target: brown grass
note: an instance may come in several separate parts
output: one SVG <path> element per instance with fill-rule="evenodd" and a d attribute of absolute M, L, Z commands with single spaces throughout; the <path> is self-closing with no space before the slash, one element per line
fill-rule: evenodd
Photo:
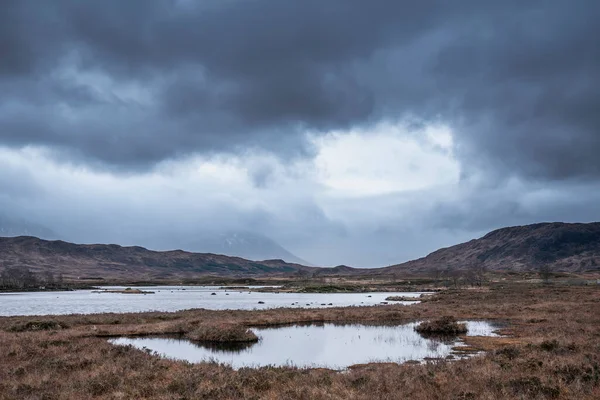
<path fill-rule="evenodd" d="M 389 296 L 384 300 L 389 301 L 399 301 L 403 302 L 408 301 L 414 302 L 415 301 L 423 301 L 425 297 L 419 298 L 403 296 Z"/>
<path fill-rule="evenodd" d="M 223 322 L 224 323 L 206 323 L 200 324 L 195 328 L 184 335 L 188 338 L 193 341 L 222 343 L 241 342 L 255 342 L 259 340 L 255 333 L 251 331 L 248 327 L 240 324 Z"/>
<path fill-rule="evenodd" d="M 422 322 L 414 328 L 418 333 L 425 335 L 458 335 L 467 333 L 467 327 L 465 323 L 458 323 L 453 316 L 445 316 L 443 317 Z"/>
<path fill-rule="evenodd" d="M 64 329 L 69 327 L 66 323 L 57 321 L 50 319 L 45 319 L 41 320 L 31 320 L 21 323 L 17 323 L 8 327 L 7 331 L 16 332 L 41 331 Z"/>
<path fill-rule="evenodd" d="M 600 287 L 557 287 L 513 286 L 495 290 L 441 292 L 428 302 L 410 306 L 386 306 L 300 310 L 222 311 L 194 310 L 172 313 L 153 313 L 58 316 L 50 318 L 61 326 L 44 330 L 14 329 L 42 319 L 38 317 L 0 317 L 0 399 L 343 399 L 595 399 L 600 396 Z M 461 320 L 490 319 L 506 324 L 502 332 L 511 336 L 498 338 L 466 338 L 467 343 L 475 349 L 489 350 L 486 354 L 465 360 L 435 361 L 422 365 L 370 364 L 358 366 L 343 373 L 323 369 L 269 368 L 233 370 L 227 366 L 210 363 L 193 364 L 163 359 L 130 347 L 112 346 L 104 336 L 167 333 L 188 333 L 204 323 L 224 323 L 244 326 L 305 322 L 341 322 L 390 323 L 430 319 L 450 314 Z"/>

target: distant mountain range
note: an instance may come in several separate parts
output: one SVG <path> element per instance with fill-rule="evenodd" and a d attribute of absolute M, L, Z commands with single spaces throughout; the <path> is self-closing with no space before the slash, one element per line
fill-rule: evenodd
<path fill-rule="evenodd" d="M 348 275 L 377 275 L 404 274 L 431 275 L 439 271 L 482 269 L 493 271 L 536 271 L 542 266 L 547 266 L 550 270 L 579 273 L 588 272 L 600 272 L 600 223 L 578 224 L 556 223 L 542 223 L 531 225 L 503 228 L 489 233 L 481 238 L 436 251 L 423 258 L 384 268 L 368 269 L 357 269 L 346 266 L 331 268 L 317 268 L 275 259 L 263 261 L 253 261 L 242 258 L 206 253 L 193 253 L 179 250 L 171 251 L 153 251 L 140 247 L 126 247 L 100 244 L 92 245 L 73 244 L 62 241 L 48 241 L 33 237 L 0 238 L 0 269 L 13 266 L 24 266 L 35 272 L 49 270 L 70 277 L 141 280 L 191 278 L 207 275 L 238 277 L 286 275 L 305 276 Z M 233 248 L 252 247 L 253 242 L 234 236 L 235 240 L 227 241 L 228 237 L 218 238 Z"/>
<path fill-rule="evenodd" d="M 481 267 L 493 271 L 536 271 L 543 265 L 548 267 L 552 271 L 575 272 L 600 271 L 600 223 L 543 223 L 503 228 L 493 231 L 478 239 L 438 250 L 423 258 L 376 270 L 385 273 L 398 273 L 407 272 L 428 274 L 436 270 L 467 270 Z"/>
<path fill-rule="evenodd" d="M 202 232 L 190 235 L 194 238 L 179 240 L 170 248 L 181 248 L 188 251 L 203 253 L 211 253 L 243 258 L 257 261 L 275 259 L 281 259 L 287 262 L 307 265 L 311 264 L 293 254 L 273 240 L 263 235 L 245 231 L 229 231 L 227 232 Z M 23 219 L 15 218 L 0 214 L 0 237 L 30 236 L 50 240 L 65 239 L 52 230 L 42 225 L 30 222 Z M 159 243 L 165 238 L 156 238 L 154 242 Z"/>
<path fill-rule="evenodd" d="M 135 246 L 131 247 L 124 247 L 117 245 L 93 244 L 95 245 L 75 244 L 62 241 L 48 241 L 33 237 L 22 237 L 0 238 L 0 270 L 9 267 L 25 267 L 34 272 L 48 271 L 62 274 L 67 278 L 86 278 L 150 280 L 167 279 L 182 279 L 210 275 L 238 277 L 307 273 L 314 269 L 297 264 L 293 264 L 277 259 L 257 262 L 235 257 L 206 253 L 192 253 L 179 250 L 158 252 Z"/>

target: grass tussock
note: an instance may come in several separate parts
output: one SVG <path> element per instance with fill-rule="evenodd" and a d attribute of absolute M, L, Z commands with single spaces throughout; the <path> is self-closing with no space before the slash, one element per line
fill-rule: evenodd
<path fill-rule="evenodd" d="M 466 334 L 468 330 L 466 324 L 457 322 L 456 318 L 452 316 L 445 316 L 440 318 L 422 322 L 414 328 L 418 333 L 428 335 L 445 335 L 450 336 L 462 334 Z"/>
<path fill-rule="evenodd" d="M 192 330 L 186 333 L 185 337 L 193 341 L 221 343 L 244 342 L 255 342 L 259 340 L 255 333 L 247 327 L 240 324 L 222 322 L 224 323 L 205 323 L 201 324 Z"/>

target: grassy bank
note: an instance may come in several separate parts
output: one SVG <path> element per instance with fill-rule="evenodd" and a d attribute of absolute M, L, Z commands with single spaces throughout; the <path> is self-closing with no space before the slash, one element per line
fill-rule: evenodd
<path fill-rule="evenodd" d="M 477 290 L 447 291 L 437 294 L 428 302 L 410 306 L 392 305 L 386 306 L 324 309 L 286 309 L 255 311 L 222 311 L 194 310 L 171 313 L 110 314 L 45 317 L 0 317 L 0 399 L 76 399 L 87 398 L 118 399 L 141 398 L 164 399 L 182 398 L 271 399 L 371 399 L 375 398 L 448 399 L 512 399 L 517 398 L 600 399 L 600 289 L 596 287 L 551 287 L 519 285 Z M 305 322 L 341 322 L 387 323 L 434 319 L 442 315 L 452 315 L 458 319 L 492 319 L 506 324 L 509 337 L 468 338 L 467 342 L 472 348 L 489 350 L 487 354 L 470 359 L 451 362 L 440 361 L 422 365 L 368 364 L 340 373 L 323 369 L 269 368 L 233 370 L 226 366 L 208 363 L 192 364 L 162 359 L 132 348 L 113 346 L 105 340 L 112 336 L 169 333 L 190 334 L 201 325 L 243 327 Z"/>

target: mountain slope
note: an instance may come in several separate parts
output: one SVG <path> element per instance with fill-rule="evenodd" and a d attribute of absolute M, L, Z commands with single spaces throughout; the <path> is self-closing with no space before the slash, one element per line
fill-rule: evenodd
<path fill-rule="evenodd" d="M 530 225 L 503 228 L 493 231 L 478 239 L 435 251 L 426 257 L 377 270 L 384 273 L 409 272 L 432 273 L 436 270 L 469 269 L 483 267 L 489 270 L 516 271 L 534 271 L 543 265 L 548 266 L 553 271 L 580 272 L 600 270 L 600 223 L 577 224 L 563 223 L 541 223 Z"/>
<path fill-rule="evenodd" d="M 49 271 L 55 273 L 61 273 L 67 278 L 133 279 L 138 280 L 194 278 L 205 275 L 240 277 L 275 275 L 314 276 L 344 276 L 415 273 L 420 274 L 433 274 L 437 271 L 483 268 L 494 271 L 535 271 L 541 266 L 548 266 L 550 270 L 572 272 L 600 271 L 600 223 L 581 224 L 543 223 L 531 225 L 503 228 L 489 233 L 481 238 L 436 251 L 423 258 L 384 268 L 370 269 L 356 269 L 345 266 L 330 268 L 316 268 L 286 262 L 280 259 L 257 261 L 208 253 L 193 253 L 179 250 L 171 251 L 153 251 L 140 247 L 123 247 L 116 245 L 81 245 L 58 241 L 49 241 L 31 237 L 0 238 L 0 273 L 5 267 L 24 266 L 35 272 Z"/>
<path fill-rule="evenodd" d="M 273 240 L 263 235 L 244 231 L 234 231 L 232 232 L 210 233 L 201 234 L 194 238 L 194 241 L 189 243 L 185 248 L 195 252 L 222 254 L 230 256 L 240 257 L 251 260 L 256 260 L 281 259 L 293 263 L 305 265 L 311 264 L 293 254 Z"/>
<path fill-rule="evenodd" d="M 141 247 L 126 247 L 100 244 L 88 245 L 73 244 L 61 241 L 49 241 L 31 237 L 15 237 L 13 238 L 0 238 L 0 271 L 5 267 L 20 266 L 26 267 L 35 272 L 50 271 L 56 273 L 61 273 L 68 277 L 116 279 L 168 279 L 197 277 L 202 275 L 247 276 L 288 274 L 313 269 L 297 264 L 287 263 L 281 260 L 269 260 L 257 262 L 240 258 L 206 253 L 192 253 L 179 250 L 161 252 L 148 250 Z"/>

